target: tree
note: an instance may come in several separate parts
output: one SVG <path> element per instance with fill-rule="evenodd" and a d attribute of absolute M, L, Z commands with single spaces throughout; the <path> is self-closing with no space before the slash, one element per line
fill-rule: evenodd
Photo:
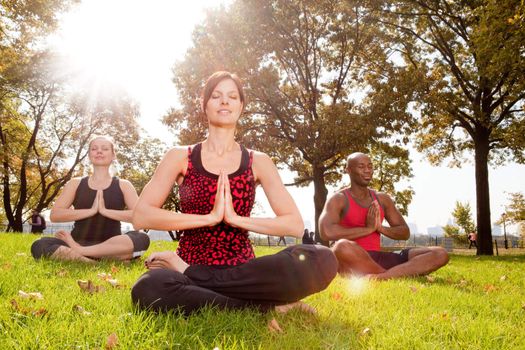
<path fill-rule="evenodd" d="M 525 196 L 520 191 L 515 193 L 510 193 L 508 198 L 509 202 L 505 209 L 505 211 L 497 222 L 499 224 L 507 223 L 519 225 L 518 226 L 519 235 L 525 240 Z"/>
<path fill-rule="evenodd" d="M 462 229 L 458 226 L 448 224 L 442 227 L 444 232 L 445 237 L 449 237 L 453 238 L 454 243 L 457 244 L 466 244 L 468 240 L 466 236 L 460 233 L 460 229 Z"/>
<path fill-rule="evenodd" d="M 360 1 L 341 2 L 333 0 L 313 1 L 290 1 L 278 0 L 269 2 L 251 1 L 235 1 L 228 10 L 220 9 L 208 13 L 205 23 L 194 29 L 193 46 L 174 70 L 174 83 L 178 87 L 183 109 L 171 111 L 163 120 L 179 134 L 182 143 L 194 143 L 204 137 L 205 124 L 199 104 L 199 92 L 205 78 L 216 70 L 223 69 L 237 72 L 245 82 L 248 101 L 245 118 L 241 119 L 238 139 L 249 146 L 265 151 L 280 165 L 285 165 L 298 174 L 293 185 L 306 185 L 313 181 L 316 227 L 328 193 L 326 185 L 340 180 L 346 156 L 355 151 L 366 151 L 381 140 L 389 138 L 394 144 L 393 133 L 410 130 L 411 117 L 407 110 L 408 100 L 403 91 L 393 91 L 387 84 L 389 75 L 410 79 L 413 75 L 403 73 L 387 60 L 381 35 L 370 21 L 369 12 Z M 354 100 L 358 90 L 363 97 L 359 104 Z"/>
<path fill-rule="evenodd" d="M 452 215 L 454 218 L 457 225 L 462 229 L 466 237 L 470 233 L 476 231 L 476 227 L 474 223 L 472 218 L 471 209 L 469 203 L 462 203 L 456 200 L 454 211 L 453 209 Z"/>
<path fill-rule="evenodd" d="M 523 1 L 511 0 L 474 0 L 470 1 L 426 0 L 384 1 L 377 16 L 378 22 L 390 28 L 393 36 L 397 36 L 400 54 L 408 64 L 417 68 L 421 81 L 416 87 L 420 89 L 417 105 L 421 114 L 417 145 L 419 150 L 425 152 L 431 162 L 437 164 L 447 158 L 452 159 L 452 164 L 459 166 L 465 153 L 474 155 L 476 190 L 476 204 L 478 235 L 478 254 L 493 255 L 491 229 L 488 166 L 489 162 L 496 165 L 511 160 L 523 163 L 525 159 L 525 126 L 523 105 L 525 97 L 525 15 Z"/>
<path fill-rule="evenodd" d="M 47 208 L 58 194 L 63 185 L 81 170 L 82 161 L 87 157 L 87 143 L 94 134 L 109 134 L 132 143 L 138 139 L 138 129 L 135 119 L 138 109 L 126 96 L 104 92 L 97 96 L 66 93 L 66 81 L 57 78 L 53 63 L 58 59 L 47 51 L 36 54 L 5 72 L 8 89 L 0 106 L 0 142 L 1 147 L 3 206 L 9 225 L 7 230 L 22 231 L 25 214 L 32 209 L 41 210 Z"/>

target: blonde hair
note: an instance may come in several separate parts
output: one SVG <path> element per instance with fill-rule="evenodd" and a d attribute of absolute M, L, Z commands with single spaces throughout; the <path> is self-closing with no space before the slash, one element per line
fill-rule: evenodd
<path fill-rule="evenodd" d="M 114 140 L 111 136 L 107 135 L 93 135 L 90 139 L 88 143 L 88 149 L 92 148 L 91 147 L 92 142 L 97 139 L 103 139 L 109 142 L 110 143 L 112 152 L 115 157 L 110 166 L 109 171 L 110 175 L 113 176 L 117 175 L 119 171 L 118 170 L 118 160 L 116 157 L 116 148 Z"/>

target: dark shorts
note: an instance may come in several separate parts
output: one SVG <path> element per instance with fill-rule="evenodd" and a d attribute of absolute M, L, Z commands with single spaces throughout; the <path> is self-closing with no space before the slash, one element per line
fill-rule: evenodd
<path fill-rule="evenodd" d="M 63 240 L 53 237 L 42 237 L 34 242 L 31 248 L 32 256 L 36 259 L 46 258 L 51 256 L 60 246 L 68 246 Z M 149 247 L 150 242 L 149 237 L 146 233 L 138 231 L 130 231 L 125 234 L 131 239 L 133 246 L 133 251 L 132 258 L 137 258 L 143 255 Z M 103 242 L 90 242 L 81 244 L 85 246 L 98 244 Z"/>
<path fill-rule="evenodd" d="M 408 254 L 410 249 L 404 249 L 398 252 L 371 251 L 367 251 L 371 258 L 378 264 L 382 267 L 387 270 L 393 267 L 404 263 L 408 261 Z"/>

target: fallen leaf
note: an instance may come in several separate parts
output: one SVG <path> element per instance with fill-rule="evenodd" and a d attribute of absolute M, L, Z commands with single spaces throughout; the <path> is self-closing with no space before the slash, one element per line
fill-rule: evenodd
<path fill-rule="evenodd" d="M 118 339 L 116 333 L 113 333 L 109 335 L 106 342 L 105 349 L 110 350 L 116 347 L 118 343 Z"/>
<path fill-rule="evenodd" d="M 269 322 L 268 327 L 269 331 L 275 333 L 283 333 L 283 331 L 279 325 L 276 319 L 274 318 Z"/>
<path fill-rule="evenodd" d="M 35 310 L 31 312 L 33 316 L 34 316 L 38 317 L 47 315 L 48 311 L 44 308 L 43 307 L 37 310 Z"/>
<path fill-rule="evenodd" d="M 114 274 L 118 273 L 119 271 L 119 270 L 116 266 L 112 265 L 111 269 L 111 273 Z"/>
<path fill-rule="evenodd" d="M 104 291 L 106 289 L 102 286 L 97 286 L 93 284 L 91 280 L 86 281 L 84 280 L 77 280 L 77 282 L 79 286 L 81 289 L 82 290 L 91 294 Z"/>
<path fill-rule="evenodd" d="M 496 287 L 494 285 L 490 284 L 484 286 L 484 291 L 487 293 L 492 292 L 496 290 Z"/>
<path fill-rule="evenodd" d="M 364 336 L 370 335 L 371 333 L 371 332 L 370 328 L 367 327 L 363 329 L 359 334 L 359 336 L 363 337 Z"/>
<path fill-rule="evenodd" d="M 43 295 L 39 292 L 33 292 L 27 293 L 21 290 L 19 290 L 18 294 L 21 298 L 30 299 L 41 300 L 43 299 Z"/>
<path fill-rule="evenodd" d="M 331 298 L 334 300 L 339 300 L 343 297 L 342 296 L 341 294 L 337 292 L 333 292 L 331 295 Z"/>
<path fill-rule="evenodd" d="M 20 308 L 16 300 L 15 299 L 11 299 L 10 302 L 13 308 L 17 311 L 21 310 L 20 309 Z"/>
<path fill-rule="evenodd" d="M 440 315 L 442 319 L 448 319 L 449 317 L 448 312 L 444 311 L 446 312 L 444 312 Z"/>
<path fill-rule="evenodd" d="M 466 286 L 468 283 L 466 280 L 462 279 L 462 281 L 461 279 L 459 285 L 462 287 Z"/>
<path fill-rule="evenodd" d="M 57 272 L 57 276 L 62 277 L 64 277 L 68 275 L 68 271 L 66 269 L 62 269 Z"/>
<path fill-rule="evenodd" d="M 6 263 L 2 264 L 2 269 L 6 270 L 10 270 L 12 268 L 12 264 L 10 263 Z"/>
<path fill-rule="evenodd" d="M 409 287 L 412 292 L 416 293 L 418 290 L 418 288 L 414 286 L 411 286 Z"/>
<path fill-rule="evenodd" d="M 112 278 L 111 274 L 103 273 L 98 273 L 97 275 L 101 280 L 105 280 L 105 281 Z"/>
<path fill-rule="evenodd" d="M 27 256 L 27 254 L 22 252 L 18 252 L 20 253 L 16 253 L 16 256 Z"/>
<path fill-rule="evenodd" d="M 501 281 L 505 281 L 507 278 L 507 276 L 506 275 L 502 275 L 500 278 Z"/>
<path fill-rule="evenodd" d="M 74 305 L 73 308 L 73 310 L 83 315 L 91 315 L 91 312 L 86 311 L 84 308 L 79 305 Z"/>
<path fill-rule="evenodd" d="M 435 280 L 435 278 L 431 276 L 427 275 L 426 278 L 428 282 L 433 283 Z"/>

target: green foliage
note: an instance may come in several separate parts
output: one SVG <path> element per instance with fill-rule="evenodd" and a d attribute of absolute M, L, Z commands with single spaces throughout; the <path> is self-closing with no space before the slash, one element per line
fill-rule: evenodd
<path fill-rule="evenodd" d="M 463 245 L 468 243 L 468 237 L 460 232 L 461 227 L 454 225 L 446 225 L 442 227 L 445 235 L 445 237 L 449 237 L 453 238 L 455 244 L 459 245 Z"/>
<path fill-rule="evenodd" d="M 464 234 L 467 235 L 472 232 L 476 232 L 476 227 L 472 218 L 471 210 L 469 202 L 463 203 L 456 201 L 454 211 L 453 209 L 452 215 L 454 218 L 457 225 L 462 229 Z"/>
<path fill-rule="evenodd" d="M 280 165 L 284 165 L 297 174 L 293 184 L 303 186 L 313 182 L 315 191 L 314 203 L 317 218 L 323 208 L 327 193 L 326 184 L 333 184 L 340 180 L 347 155 L 356 151 L 365 151 L 376 143 L 393 142 L 399 150 L 408 140 L 394 137 L 395 133 L 410 131 L 413 120 L 408 110 L 407 84 L 398 83 L 405 88 L 392 89 L 387 79 L 395 79 L 403 83 L 414 76 L 406 74 L 389 61 L 383 43 L 384 38 L 373 23 L 365 3 L 357 1 L 345 2 L 331 0 L 313 1 L 264 1 L 234 1 L 227 9 L 223 8 L 208 12 L 205 21 L 194 30 L 193 42 L 184 59 L 174 67 L 174 82 L 179 91 L 182 108 L 172 110 L 163 121 L 178 134 L 182 143 L 194 143 L 205 138 L 206 122 L 200 104 L 200 92 L 206 78 L 216 70 L 228 70 L 238 73 L 245 83 L 247 98 L 245 113 L 239 124 L 237 139 L 248 146 L 266 152 Z M 411 191 L 400 192 L 402 205 L 406 208 L 411 199 Z M 382 180 L 385 186 L 393 189 L 394 180 L 386 176 Z M 402 162 L 408 163 L 407 153 L 395 151 L 403 156 Z M 407 176 L 398 171 L 396 175 Z"/>
<path fill-rule="evenodd" d="M 519 162 L 525 162 L 525 111 L 523 107 L 525 100 L 525 57 L 523 53 L 525 38 L 523 15 L 523 2 L 514 0 L 450 1 L 446 0 L 405 0 L 392 2 L 378 2 L 377 21 L 388 30 L 403 61 L 402 65 L 412 66 L 418 77 L 413 86 L 415 93 L 414 106 L 421 114 L 416 141 L 417 149 L 425 153 L 432 164 L 438 164 L 447 159 L 451 160 L 450 165 L 459 166 L 472 154 L 476 169 L 477 207 L 477 222 L 480 244 L 478 250 L 479 254 L 492 254 L 488 169 L 489 161 L 496 165 L 512 160 Z"/>
<path fill-rule="evenodd" d="M 30 245 L 37 237 L 32 235 L 0 234 L 2 242 L 0 254 L 0 349 L 33 349 L 106 348 L 108 335 L 115 333 L 118 340 L 117 349 L 212 349 L 216 347 L 225 350 L 258 349 L 518 349 L 522 347 L 523 302 L 525 295 L 524 255 L 500 257 L 451 256 L 451 263 L 431 275 L 431 279 L 421 278 L 393 280 L 381 282 L 337 277 L 325 291 L 308 297 L 305 301 L 316 308 L 319 313 L 315 316 L 295 312 L 285 315 L 272 313 L 262 314 L 248 310 L 236 311 L 222 311 L 207 309 L 186 318 L 175 313 L 157 314 L 135 310 L 131 305 L 130 288 L 145 270 L 141 261 L 126 264 L 103 261 L 95 265 L 47 261 L 34 261 L 29 254 Z M 96 284 L 105 286 L 105 291 L 90 295 L 80 290 L 77 284 L 78 279 L 91 280 Z M 124 288 L 114 288 L 97 277 L 98 273 L 110 273 Z M 176 248 L 173 243 L 155 241 L 147 252 Z M 41 292 L 43 300 L 25 299 L 19 296 L 19 290 L 27 292 Z M 284 333 L 272 333 L 267 326 L 272 317 L 276 319 Z M 257 256 L 278 252 L 276 248 L 256 247 Z M 47 312 L 39 316 L 31 313 L 43 309 Z M 89 313 L 78 312 L 77 304 Z M 18 309 L 13 306 L 12 299 L 19 305 Z"/>

